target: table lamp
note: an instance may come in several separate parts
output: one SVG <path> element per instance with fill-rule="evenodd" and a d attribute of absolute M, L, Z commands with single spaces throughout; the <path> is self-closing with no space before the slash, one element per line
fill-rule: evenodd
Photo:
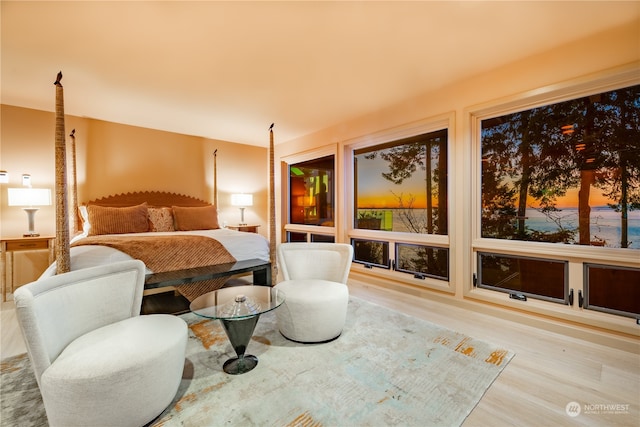
<path fill-rule="evenodd" d="M 245 207 L 253 205 L 253 198 L 252 194 L 238 193 L 240 194 L 231 194 L 231 206 L 238 206 L 241 212 L 241 220 L 239 225 L 247 225 L 244 221 L 244 211 Z"/>
<path fill-rule="evenodd" d="M 23 234 L 23 237 L 36 237 L 40 234 L 34 231 L 34 217 L 39 208 L 34 206 L 48 206 L 52 204 L 50 189 L 38 188 L 8 188 L 8 206 L 23 206 L 23 210 L 27 213 L 29 226 L 29 231 Z"/>

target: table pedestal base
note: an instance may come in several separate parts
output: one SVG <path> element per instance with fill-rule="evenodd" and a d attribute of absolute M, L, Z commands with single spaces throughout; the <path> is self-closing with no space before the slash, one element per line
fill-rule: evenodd
<path fill-rule="evenodd" d="M 257 366 L 258 362 L 258 358 L 253 355 L 244 355 L 242 358 L 238 357 L 227 360 L 223 365 L 223 371 L 229 374 L 234 375 L 245 373 L 250 371 Z"/>
<path fill-rule="evenodd" d="M 251 355 L 245 355 L 246 349 L 259 319 L 260 315 L 234 320 L 229 320 L 221 319 L 222 324 L 227 335 L 238 357 L 227 360 L 223 365 L 223 369 L 226 373 L 234 375 L 249 372 L 258 364 L 258 357 Z"/>

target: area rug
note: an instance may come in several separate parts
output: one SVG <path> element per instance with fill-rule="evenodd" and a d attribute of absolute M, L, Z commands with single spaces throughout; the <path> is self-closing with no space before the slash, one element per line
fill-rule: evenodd
<path fill-rule="evenodd" d="M 511 351 L 351 296 L 346 325 L 341 336 L 330 343 L 307 345 L 287 341 L 278 333 L 273 311 L 261 316 L 247 351 L 260 359 L 256 369 L 241 375 L 228 375 L 221 370 L 224 361 L 235 355 L 219 322 L 200 318 L 190 313 L 181 316 L 189 323 L 190 333 L 183 379 L 175 400 L 151 425 L 156 427 L 187 426 L 460 426 L 514 355 Z M 46 417 L 36 383 L 26 354 L 3 360 L 0 377 L 2 390 L 0 424 L 10 426 L 47 426 Z"/>

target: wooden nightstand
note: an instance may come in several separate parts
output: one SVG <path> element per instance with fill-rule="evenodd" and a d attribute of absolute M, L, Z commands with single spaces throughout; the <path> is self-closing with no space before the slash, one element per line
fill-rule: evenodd
<path fill-rule="evenodd" d="M 230 229 L 245 232 L 258 233 L 258 230 L 257 230 L 260 225 L 227 225 L 227 228 Z"/>
<path fill-rule="evenodd" d="M 36 237 L 4 238 L 0 239 L 0 279 L 2 286 L 2 301 L 5 302 L 8 289 L 12 294 L 14 290 L 13 252 L 21 251 L 44 250 L 49 250 L 49 265 L 55 260 L 54 249 L 54 245 L 55 237 L 51 236 L 40 236 Z"/>

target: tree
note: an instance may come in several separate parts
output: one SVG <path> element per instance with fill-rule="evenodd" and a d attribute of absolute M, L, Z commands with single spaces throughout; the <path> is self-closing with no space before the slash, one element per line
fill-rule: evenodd
<path fill-rule="evenodd" d="M 482 235 L 509 238 L 507 225 L 514 223 L 512 212 L 506 205 L 512 200 L 515 211 L 515 227 L 513 239 L 572 242 L 576 230 L 579 234 L 579 244 L 593 245 L 591 233 L 591 197 L 592 187 L 600 188 L 605 196 L 614 201 L 608 205 L 621 214 L 621 247 L 628 247 L 628 211 L 640 208 L 640 85 L 532 109 L 482 121 L 482 190 L 483 194 Z M 579 188 L 577 230 L 565 226 L 557 202 L 573 188 Z M 552 232 L 530 231 L 526 225 L 526 209 L 534 207 L 557 225 L 557 230 Z M 504 223 L 500 224 L 499 214 L 505 214 Z"/>
<path fill-rule="evenodd" d="M 627 248 L 632 242 L 628 242 L 628 211 L 640 209 L 640 85 L 636 85 L 603 94 L 601 103 L 596 107 L 599 113 L 602 132 L 607 137 L 602 139 L 606 144 L 606 157 L 602 161 L 603 167 L 596 176 L 595 185 L 604 190 L 604 194 L 616 203 L 608 203 L 609 207 L 620 213 L 621 233 L 620 247 Z"/>
<path fill-rule="evenodd" d="M 414 215 L 413 205 L 417 196 L 409 193 L 406 203 L 402 193 L 398 195 L 394 193 L 399 202 L 399 206 L 402 210 L 401 220 L 406 227 L 416 233 L 441 234 L 446 234 L 448 229 L 447 188 L 447 129 L 401 140 L 388 147 L 382 147 L 367 154 L 365 158 L 371 159 L 379 157 L 387 162 L 388 171 L 380 173 L 384 179 L 397 185 L 402 185 L 404 181 L 410 178 L 419 170 L 425 171 L 426 215 L 426 224 Z M 437 207 L 433 206 L 434 197 L 437 201 Z"/>

